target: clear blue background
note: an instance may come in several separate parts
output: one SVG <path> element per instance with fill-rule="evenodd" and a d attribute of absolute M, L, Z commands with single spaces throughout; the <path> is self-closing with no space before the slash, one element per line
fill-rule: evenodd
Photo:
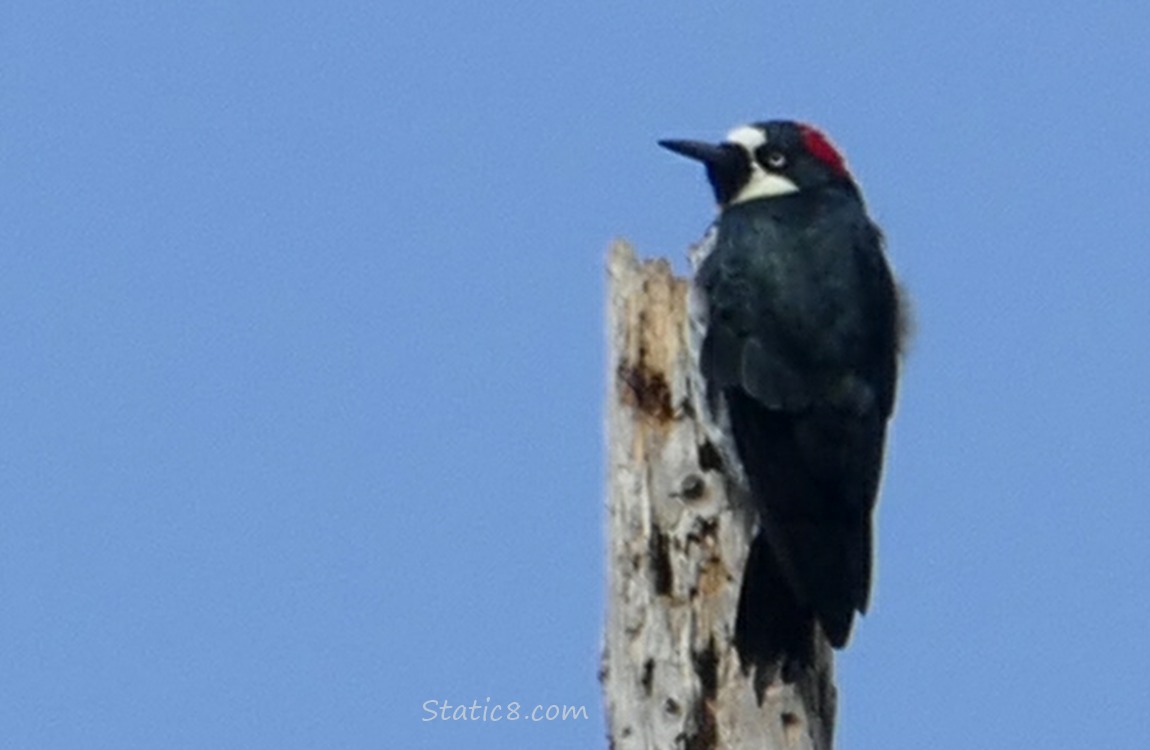
<path fill-rule="evenodd" d="M 918 332 L 907 363 L 880 509 L 879 570 L 873 608 L 839 662 L 841 748 L 1145 747 L 1150 728 L 1150 514 L 1146 503 L 1150 301 L 1150 19 L 1144 3 L 805 3 L 61 2 L 18 0 L 0 4 L 0 748 L 605 748 L 597 669 L 603 610 L 603 259 L 611 237 L 625 235 L 645 254 L 681 258 L 713 214 L 702 170 L 655 147 L 658 137 L 719 137 L 737 122 L 787 115 L 821 124 L 846 153 L 916 304 Z M 422 722 L 424 700 L 487 700 L 587 705 L 589 720 L 546 724 Z"/>

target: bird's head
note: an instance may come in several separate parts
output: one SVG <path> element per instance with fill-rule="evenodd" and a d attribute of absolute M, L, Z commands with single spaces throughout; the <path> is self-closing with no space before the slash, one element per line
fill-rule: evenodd
<path fill-rule="evenodd" d="M 722 143 L 716 144 L 685 140 L 663 140 L 658 144 L 676 153 L 703 162 L 720 209 L 750 200 L 775 197 L 835 185 L 844 186 L 857 191 L 841 154 L 820 131 L 811 126 L 790 121 L 777 120 L 740 126 L 730 131 Z"/>

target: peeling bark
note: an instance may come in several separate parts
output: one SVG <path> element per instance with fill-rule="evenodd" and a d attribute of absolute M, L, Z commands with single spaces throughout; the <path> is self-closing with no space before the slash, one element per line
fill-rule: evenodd
<path fill-rule="evenodd" d="M 835 707 L 831 649 L 820 640 L 814 667 L 791 684 L 756 685 L 755 675 L 742 672 L 733 644 L 734 622 L 742 573 L 751 538 L 753 518 L 698 419 L 702 396 L 692 386 L 693 364 L 687 344 L 687 280 L 674 276 L 666 260 L 638 262 L 630 246 L 618 241 L 609 254 L 608 322 L 610 379 L 607 411 L 609 451 L 608 530 L 608 609 L 602 670 L 611 746 L 614 750 L 649 749 L 711 750 L 715 749 L 830 750 Z"/>

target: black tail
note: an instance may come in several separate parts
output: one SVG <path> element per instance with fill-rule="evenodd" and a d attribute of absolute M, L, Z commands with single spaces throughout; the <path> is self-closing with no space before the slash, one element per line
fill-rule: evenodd
<path fill-rule="evenodd" d="M 764 535 L 761 531 L 753 541 L 745 567 L 736 618 L 735 642 L 743 669 L 749 671 L 752 666 L 773 673 L 777 668 L 785 680 L 790 681 L 802 670 L 812 665 L 814 657 L 814 617 L 810 609 L 800 603 L 778 564 Z"/>

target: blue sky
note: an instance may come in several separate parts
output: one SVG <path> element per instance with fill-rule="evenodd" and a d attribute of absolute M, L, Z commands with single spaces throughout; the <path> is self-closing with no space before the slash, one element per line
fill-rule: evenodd
<path fill-rule="evenodd" d="M 603 602 L 603 259 L 611 237 L 629 237 L 643 254 L 681 257 L 712 216 L 702 171 L 654 146 L 663 137 L 717 138 L 738 121 L 792 116 L 822 125 L 847 155 L 915 303 L 918 332 L 907 361 L 879 513 L 878 571 L 872 609 L 838 663 L 842 748 L 1142 747 L 1150 731 L 1147 464 L 1150 296 L 1149 15 L 1141 3 L 889 3 L 872 9 L 833 3 L 566 3 L 12 2 L 0 8 L 0 747 L 9 748 L 605 748 L 597 669 Z M 550 723 L 423 722 L 425 700 L 486 701 L 587 705 L 588 720 Z"/>

